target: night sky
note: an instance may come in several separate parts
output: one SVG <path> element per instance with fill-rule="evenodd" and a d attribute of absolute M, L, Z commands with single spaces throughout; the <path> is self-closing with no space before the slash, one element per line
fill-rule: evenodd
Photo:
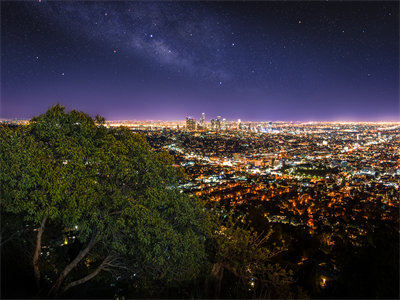
<path fill-rule="evenodd" d="M 399 103 L 399 3 L 395 2 L 246 2 L 83 2 L 63 1 L 52 2 L 43 0 L 31 2 L 1 2 L 1 118 L 31 118 L 57 103 L 95 115 L 99 114 L 111 120 L 123 119 L 150 120 L 182 120 L 188 115 L 198 119 L 204 111 L 208 120 L 219 115 L 229 120 L 240 118 L 244 120 L 361 120 L 370 121 L 400 120 Z"/>

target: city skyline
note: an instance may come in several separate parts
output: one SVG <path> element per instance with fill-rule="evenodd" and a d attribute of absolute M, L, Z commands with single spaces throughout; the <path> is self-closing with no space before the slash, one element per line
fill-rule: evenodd
<path fill-rule="evenodd" d="M 228 120 L 259 121 L 399 121 L 399 36 L 399 6 L 394 2 L 357 2 L 347 3 L 305 2 L 246 2 L 159 2 L 153 3 L 131 2 L 66 2 L 34 1 L 2 3 L 2 89 L 1 118 L 15 118 L 28 119 L 43 112 L 56 103 L 84 111 L 92 115 L 100 114 L 108 120 L 182 120 L 190 114 L 198 120 L 203 112 L 208 116 L 220 115 Z"/>
<path fill-rule="evenodd" d="M 318 123 L 344 123 L 342 124 L 351 123 L 400 123 L 400 119 L 384 120 L 363 120 L 347 119 L 325 120 L 320 119 L 306 120 L 299 120 L 293 119 L 289 120 L 281 119 L 282 120 L 276 119 L 243 119 L 239 117 L 235 119 L 233 118 L 229 119 L 223 118 L 229 123 L 235 123 L 239 122 L 246 123 L 265 123 L 269 122 L 278 123 L 295 123 L 304 124 L 311 123 L 309 124 Z M 137 119 L 133 118 L 121 119 L 106 119 L 106 122 L 149 122 L 182 123 L 186 123 L 187 118 L 195 120 L 197 124 L 202 121 L 202 117 L 206 113 L 200 113 L 199 115 L 195 114 L 188 114 L 184 115 L 179 119 Z M 28 121 L 32 118 L 24 118 L 13 117 L 9 118 L 0 118 L 0 121 Z M 204 118 L 205 124 L 211 124 L 212 122 L 217 120 L 218 114 L 213 114 Z M 67 111 L 73 109 L 67 106 L 66 107 Z M 95 113 L 91 114 L 88 114 L 95 118 Z M 58 104 L 65 107 L 66 105 Z"/>

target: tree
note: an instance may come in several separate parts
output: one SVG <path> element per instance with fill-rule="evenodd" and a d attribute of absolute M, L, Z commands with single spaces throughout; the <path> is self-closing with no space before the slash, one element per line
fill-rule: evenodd
<path fill-rule="evenodd" d="M 212 274 L 216 281 L 215 298 L 219 298 L 221 293 L 221 284 L 225 269 L 237 278 L 235 296 L 248 298 L 250 292 L 255 296 L 262 298 L 286 298 L 290 296 L 290 284 L 294 282 L 291 277 L 292 273 L 279 265 L 274 259 L 282 252 L 286 250 L 284 241 L 274 242 L 270 239 L 273 232 L 271 228 L 266 232 L 258 233 L 246 223 L 242 218 L 243 222 L 235 221 L 230 214 L 220 223 L 215 233 L 215 241 L 216 253 L 212 270 Z"/>
<path fill-rule="evenodd" d="M 207 216 L 198 202 L 180 193 L 176 186 L 183 174 L 182 170 L 173 166 L 173 157 L 166 153 L 154 153 L 142 135 L 134 134 L 127 128 L 107 129 L 103 118 L 96 116 L 95 120 L 81 112 L 73 111 L 66 113 L 64 107 L 56 104 L 44 114 L 32 119 L 28 125 L 14 129 L 3 126 L 1 130 L 1 207 L 3 212 L 22 215 L 25 222 L 35 226 L 36 244 L 32 254 L 32 263 L 38 290 L 43 282 L 41 268 L 51 269 L 46 276 L 51 284 L 49 295 L 55 296 L 92 279 L 103 271 L 110 271 L 115 275 L 123 272 L 146 278 L 157 278 L 168 281 L 194 278 L 199 273 L 206 258 L 205 243 L 207 232 Z M 46 244 L 50 258 L 42 258 L 43 239 L 49 226 L 57 232 L 60 241 L 64 234 L 65 246 L 47 239 Z M 58 256 L 62 247 L 73 247 L 78 249 L 73 257 Z"/>

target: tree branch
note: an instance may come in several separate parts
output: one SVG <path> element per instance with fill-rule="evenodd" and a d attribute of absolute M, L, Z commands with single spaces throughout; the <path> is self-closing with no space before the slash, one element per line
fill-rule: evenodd
<path fill-rule="evenodd" d="M 16 231 L 7 238 L 5 239 L 2 238 L 3 234 L 0 235 L 0 246 L 2 246 L 8 242 L 14 239 L 15 239 L 16 236 L 20 234 L 20 231 Z"/>
<path fill-rule="evenodd" d="M 99 274 L 104 268 L 104 267 L 110 259 L 110 256 L 109 256 L 105 258 L 105 259 L 93 272 L 82 278 L 78 280 L 72 282 L 67 285 L 63 290 L 63 292 L 65 292 L 71 288 L 78 285 L 82 284 L 90 280 Z"/>
<path fill-rule="evenodd" d="M 81 250 L 74 260 L 64 268 L 64 269 L 59 276 L 56 282 L 51 289 L 49 293 L 51 295 L 57 296 L 59 290 L 61 285 L 65 278 L 71 271 L 71 270 L 75 268 L 82 259 L 86 256 L 96 243 L 97 241 L 97 236 L 96 232 L 93 232 L 91 240 L 85 248 Z"/>

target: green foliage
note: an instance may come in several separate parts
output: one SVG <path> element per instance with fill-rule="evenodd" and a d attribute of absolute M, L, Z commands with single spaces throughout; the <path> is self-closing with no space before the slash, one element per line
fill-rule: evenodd
<path fill-rule="evenodd" d="M 106 270 L 112 270 L 114 275 L 121 270 L 143 274 L 143 278 L 161 279 L 168 281 L 176 281 L 193 278 L 200 272 L 206 258 L 205 249 L 205 241 L 208 233 L 207 216 L 198 202 L 179 192 L 176 188 L 176 184 L 182 177 L 182 170 L 173 166 L 173 157 L 166 153 L 154 153 L 142 135 L 134 134 L 127 128 L 106 129 L 104 118 L 97 116 L 94 121 L 90 116 L 78 111 L 65 112 L 65 107 L 56 104 L 44 114 L 32 119 L 29 125 L 13 129 L 6 126 L 1 127 L 0 155 L 1 169 L 0 182 L 2 187 L 1 196 L 1 207 L 4 212 L 22 215 L 25 222 L 31 222 L 38 227 L 43 218 L 47 216 L 49 226 L 60 228 L 77 228 L 75 245 L 84 245 L 94 236 L 97 242 L 88 257 L 92 259 L 92 265 L 99 265 L 104 258 L 110 256 L 119 258 L 108 262 Z"/>

